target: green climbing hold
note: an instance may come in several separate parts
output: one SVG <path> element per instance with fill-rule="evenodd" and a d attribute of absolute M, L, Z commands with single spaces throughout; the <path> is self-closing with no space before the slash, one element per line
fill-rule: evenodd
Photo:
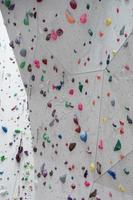
<path fill-rule="evenodd" d="M 48 134 L 44 133 L 43 135 L 43 139 L 49 143 L 51 142 Z"/>
<path fill-rule="evenodd" d="M 123 170 L 126 175 L 129 175 L 130 173 L 125 167 Z"/>
<path fill-rule="evenodd" d="M 80 81 L 79 84 L 79 91 L 82 92 L 83 88 L 83 83 L 82 85 Z"/>
<path fill-rule="evenodd" d="M 17 133 L 17 134 L 21 132 L 18 128 L 17 130 L 16 128 L 15 133 Z"/>
<path fill-rule="evenodd" d="M 118 151 L 121 150 L 121 144 L 120 140 L 118 140 L 114 148 L 114 151 Z"/>
<path fill-rule="evenodd" d="M 41 76 L 41 81 L 44 81 L 44 75 Z"/>
<path fill-rule="evenodd" d="M 88 11 L 90 8 L 90 4 L 87 4 L 86 7 Z"/>
<path fill-rule="evenodd" d="M 25 66 L 26 62 L 24 61 L 20 63 L 20 67 L 22 70 Z"/>
<path fill-rule="evenodd" d="M 49 189 L 52 189 L 52 187 L 49 183 L 49 187 L 48 185 Z"/>
<path fill-rule="evenodd" d="M 6 159 L 4 155 L 0 157 L 0 159 L 2 162 L 6 160 L 4 159 Z"/>
<path fill-rule="evenodd" d="M 112 82 L 112 76 L 110 76 L 108 80 L 110 82 Z"/>
<path fill-rule="evenodd" d="M 65 107 L 68 108 L 73 108 L 73 104 L 72 106 L 71 102 L 67 102 L 66 100 L 65 105 Z"/>
<path fill-rule="evenodd" d="M 5 0 L 4 3 L 7 8 L 9 8 L 11 4 L 11 0 Z"/>
<path fill-rule="evenodd" d="M 24 25 L 28 26 L 29 24 L 29 17 L 27 12 L 26 15 L 23 21 Z"/>
<path fill-rule="evenodd" d="M 93 36 L 93 33 L 91 29 L 89 29 L 88 32 L 90 36 Z"/>

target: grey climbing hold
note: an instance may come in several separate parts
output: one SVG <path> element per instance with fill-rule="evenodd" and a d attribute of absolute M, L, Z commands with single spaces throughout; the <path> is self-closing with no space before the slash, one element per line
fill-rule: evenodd
<path fill-rule="evenodd" d="M 27 52 L 26 49 L 22 49 L 20 50 L 20 54 L 22 57 L 26 57 Z"/>
<path fill-rule="evenodd" d="M 66 181 L 66 174 L 65 174 L 61 176 L 60 177 L 60 181 L 64 184 Z"/>
<path fill-rule="evenodd" d="M 121 29 L 119 34 L 122 36 L 123 34 L 124 36 L 125 27 L 124 25 Z"/>
<path fill-rule="evenodd" d="M 114 108 L 115 104 L 115 100 L 111 100 L 111 104 Z"/>

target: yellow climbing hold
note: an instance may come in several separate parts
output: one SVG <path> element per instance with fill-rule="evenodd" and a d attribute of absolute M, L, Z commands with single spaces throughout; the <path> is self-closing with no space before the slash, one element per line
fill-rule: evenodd
<path fill-rule="evenodd" d="M 111 18 L 107 18 L 105 21 L 105 25 L 108 26 L 110 26 L 112 23 L 112 19 Z"/>
<path fill-rule="evenodd" d="M 118 187 L 121 192 L 125 192 L 125 190 L 124 185 L 123 187 L 120 183 Z"/>
<path fill-rule="evenodd" d="M 93 162 L 90 164 L 90 171 L 93 172 L 95 171 L 95 166 Z"/>
<path fill-rule="evenodd" d="M 116 56 L 117 52 L 116 50 L 113 50 L 112 53 L 113 56 Z"/>
<path fill-rule="evenodd" d="M 108 121 L 107 117 L 102 117 L 101 119 L 101 123 L 106 123 Z"/>

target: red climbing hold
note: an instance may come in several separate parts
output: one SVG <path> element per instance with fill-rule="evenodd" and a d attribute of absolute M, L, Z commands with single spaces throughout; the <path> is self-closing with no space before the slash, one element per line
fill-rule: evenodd
<path fill-rule="evenodd" d="M 77 8 L 77 4 L 75 0 L 71 0 L 70 3 L 70 5 L 72 9 L 76 9 Z"/>

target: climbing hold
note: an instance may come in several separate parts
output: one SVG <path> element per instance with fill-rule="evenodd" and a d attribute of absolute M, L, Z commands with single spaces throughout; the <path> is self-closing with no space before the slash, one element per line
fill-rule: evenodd
<path fill-rule="evenodd" d="M 46 39 L 46 41 L 49 41 L 51 38 L 51 34 L 49 34 L 51 33 L 47 34 Z"/>
<path fill-rule="evenodd" d="M 35 81 L 35 75 L 32 75 L 31 78 L 32 81 Z"/>
<path fill-rule="evenodd" d="M 93 173 L 95 170 L 95 166 L 93 162 L 91 162 L 90 167 L 90 171 Z"/>
<path fill-rule="evenodd" d="M 84 104 L 80 103 L 78 105 L 78 110 L 81 111 L 83 110 L 83 105 Z"/>
<path fill-rule="evenodd" d="M 125 27 L 124 25 L 121 29 L 119 34 L 122 36 L 123 34 L 124 36 Z"/>
<path fill-rule="evenodd" d="M 15 133 L 17 133 L 17 134 L 21 132 L 18 128 L 17 130 L 16 128 Z"/>
<path fill-rule="evenodd" d="M 76 143 L 70 143 L 69 146 L 69 151 L 73 151 L 76 146 Z"/>
<path fill-rule="evenodd" d="M 70 89 L 69 92 L 70 95 L 73 95 L 74 93 L 74 89 Z"/>
<path fill-rule="evenodd" d="M 8 130 L 6 127 L 2 126 L 2 129 L 5 134 L 6 132 L 7 134 Z"/>
<path fill-rule="evenodd" d="M 117 52 L 116 50 L 112 50 L 112 55 L 115 56 L 116 56 Z"/>
<path fill-rule="evenodd" d="M 107 173 L 114 179 L 116 179 L 116 173 L 114 171 L 110 170 L 108 170 Z"/>
<path fill-rule="evenodd" d="M 26 62 L 24 61 L 22 62 L 21 62 L 19 67 L 22 69 L 25 67 Z"/>
<path fill-rule="evenodd" d="M 57 36 L 61 37 L 59 36 L 63 35 L 63 31 L 60 27 L 56 32 Z"/>
<path fill-rule="evenodd" d="M 27 12 L 23 21 L 24 25 L 28 26 L 29 24 L 29 14 Z"/>
<path fill-rule="evenodd" d="M 41 76 L 41 81 L 44 81 L 44 75 Z"/>
<path fill-rule="evenodd" d="M 88 32 L 90 36 L 93 36 L 93 33 L 91 29 L 88 29 Z"/>
<path fill-rule="evenodd" d="M 30 63 L 27 68 L 28 72 L 32 72 L 32 67 Z"/>
<path fill-rule="evenodd" d="M 87 14 L 85 13 L 81 15 L 80 17 L 80 21 L 83 25 L 84 24 L 87 22 Z"/>
<path fill-rule="evenodd" d="M 79 91 L 82 92 L 83 88 L 83 83 L 82 85 L 80 81 L 79 84 Z"/>
<path fill-rule="evenodd" d="M 72 106 L 71 102 L 67 102 L 66 100 L 65 105 L 65 107 L 68 108 L 73 108 L 75 106 Z"/>
<path fill-rule="evenodd" d="M 99 174 L 103 173 L 101 171 L 101 167 L 102 167 L 100 163 L 99 162 L 95 163 L 97 164 L 97 173 Z"/>
<path fill-rule="evenodd" d="M 132 124 L 133 122 L 131 118 L 127 115 L 127 120 L 129 124 Z"/>
<path fill-rule="evenodd" d="M 107 18 L 105 21 L 105 25 L 108 26 L 110 26 L 112 23 L 112 19 L 111 18 Z"/>
<path fill-rule="evenodd" d="M 65 13 L 66 18 L 68 23 L 73 24 L 75 23 L 75 19 L 74 18 L 71 14 L 69 10 L 67 9 Z"/>
<path fill-rule="evenodd" d="M 110 82 L 112 82 L 112 76 L 110 76 L 108 80 Z"/>
<path fill-rule="evenodd" d="M 113 108 L 115 105 L 115 100 L 111 100 L 111 104 Z"/>
<path fill-rule="evenodd" d="M 6 158 L 3 154 L 1 157 L 0 155 L 0 161 L 2 161 L 2 162 L 6 160 Z"/>
<path fill-rule="evenodd" d="M 51 142 L 48 134 L 46 133 L 43 134 L 43 139 L 49 143 Z"/>
<path fill-rule="evenodd" d="M 98 148 L 102 150 L 103 148 L 103 140 L 102 139 L 99 141 Z"/>
<path fill-rule="evenodd" d="M 90 193 L 89 198 L 96 197 L 97 193 L 97 189 L 94 190 L 94 191 Z"/>
<path fill-rule="evenodd" d="M 76 116 L 73 118 L 73 122 L 77 125 L 79 125 L 78 118 Z"/>
<path fill-rule="evenodd" d="M 14 49 L 15 45 L 14 47 L 14 42 L 12 41 L 10 41 L 9 46 Z"/>
<path fill-rule="evenodd" d="M 4 3 L 7 8 L 9 8 L 11 4 L 11 0 L 5 0 Z"/>
<path fill-rule="evenodd" d="M 91 9 L 90 8 L 90 4 L 87 4 L 86 7 L 87 10 Z"/>
<path fill-rule="evenodd" d="M 84 131 L 80 133 L 80 137 L 81 141 L 86 142 L 88 137 L 88 133 L 85 131 Z"/>
<path fill-rule="evenodd" d="M 57 35 L 56 31 L 52 31 L 50 35 L 50 39 L 53 40 L 57 40 Z"/>
<path fill-rule="evenodd" d="M 47 65 L 47 61 L 48 63 L 47 59 L 44 59 L 42 60 L 43 64 Z"/>
<path fill-rule="evenodd" d="M 75 132 L 80 133 L 81 131 L 81 127 L 79 125 L 75 130 Z"/>
<path fill-rule="evenodd" d="M 88 174 L 88 170 L 85 170 L 84 174 L 84 178 L 87 178 Z"/>
<path fill-rule="evenodd" d="M 88 187 L 92 184 L 90 182 L 86 181 L 85 180 L 84 184 L 87 188 Z"/>
<path fill-rule="evenodd" d="M 129 175 L 130 173 L 125 167 L 123 170 L 126 175 Z"/>
<path fill-rule="evenodd" d="M 61 176 L 60 177 L 60 181 L 64 184 L 66 181 L 66 174 Z"/>
<path fill-rule="evenodd" d="M 121 192 L 125 192 L 125 189 L 123 185 L 121 185 L 120 183 L 118 187 Z"/>
<path fill-rule="evenodd" d="M 76 9 L 77 8 L 77 4 L 76 0 L 71 0 L 70 2 L 70 6 L 72 9 Z"/>
<path fill-rule="evenodd" d="M 121 150 L 121 144 L 120 140 L 118 140 L 114 148 L 114 151 L 118 151 Z"/>
<path fill-rule="evenodd" d="M 110 53 L 107 57 L 106 64 L 109 65 L 110 61 Z"/>
<path fill-rule="evenodd" d="M 62 135 L 60 133 L 58 136 L 59 139 L 62 139 Z"/>
<path fill-rule="evenodd" d="M 103 37 L 104 35 L 104 33 L 100 31 L 99 33 L 99 37 Z"/>
<path fill-rule="evenodd" d="M 70 194 L 67 199 L 68 200 L 73 200 L 73 198 L 71 198 Z"/>
<path fill-rule="evenodd" d="M 25 50 L 24 48 L 20 50 L 20 54 L 22 57 L 26 57 L 27 52 L 26 49 Z"/>
<path fill-rule="evenodd" d="M 40 64 L 39 60 L 35 59 L 34 62 L 35 67 L 39 69 L 40 68 Z"/>

